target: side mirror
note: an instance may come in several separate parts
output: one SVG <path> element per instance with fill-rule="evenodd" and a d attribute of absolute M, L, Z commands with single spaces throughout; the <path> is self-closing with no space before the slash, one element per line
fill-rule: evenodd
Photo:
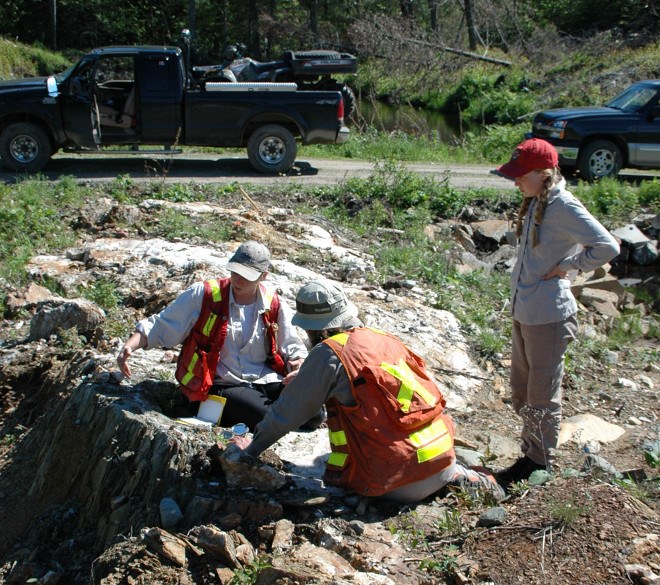
<path fill-rule="evenodd" d="M 651 115 L 653 119 L 660 118 L 660 105 L 656 105 L 653 110 L 651 114 Z"/>
<path fill-rule="evenodd" d="M 54 98 L 58 96 L 58 90 L 57 83 L 54 77 L 52 76 L 51 76 L 47 78 L 46 83 L 48 93 L 50 97 Z"/>

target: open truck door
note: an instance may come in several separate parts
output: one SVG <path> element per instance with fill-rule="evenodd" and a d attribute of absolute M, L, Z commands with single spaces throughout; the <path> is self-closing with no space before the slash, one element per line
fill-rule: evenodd
<path fill-rule="evenodd" d="M 98 60 L 95 56 L 90 56 L 79 63 L 68 78 L 68 82 L 63 89 L 61 97 L 62 107 L 62 114 L 67 137 L 76 147 L 92 149 L 98 149 L 101 143 L 100 119 L 95 82 L 95 71 Z"/>

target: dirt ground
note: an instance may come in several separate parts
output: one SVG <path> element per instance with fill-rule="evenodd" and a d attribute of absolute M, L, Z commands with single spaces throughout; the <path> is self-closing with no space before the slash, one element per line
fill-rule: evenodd
<path fill-rule="evenodd" d="M 579 367 L 568 367 L 565 383 L 564 417 L 589 413 L 623 427 L 626 433 L 616 441 L 601 444 L 598 454 L 635 481 L 615 480 L 605 473 L 578 474 L 586 457 L 581 445 L 571 441 L 560 450 L 554 478 L 540 486 L 523 486 L 501 504 L 507 516 L 499 526 L 479 527 L 478 519 L 488 506 L 451 493 L 435 503 L 460 511 L 461 523 L 450 527 L 427 516 L 432 501 L 412 508 L 374 502 L 366 515 L 351 509 L 344 518 L 399 526 L 409 552 L 407 563 L 416 580 L 401 573 L 395 583 L 518 584 L 590 584 L 660 583 L 660 484 L 657 470 L 650 466 L 643 455 L 649 445 L 660 441 L 658 389 L 660 385 L 660 370 L 641 349 L 659 350 L 656 343 L 640 337 L 636 344 L 620 350 L 615 364 L 590 354 L 586 346 Z M 0 475 L 11 460 L 17 443 L 23 440 L 45 411 L 64 398 L 58 394 L 58 369 L 67 358 L 67 347 L 50 347 L 46 353 L 29 346 L 34 355 L 25 355 L 19 368 L 6 369 L 0 378 Z M 486 449 L 490 433 L 515 438 L 521 426 L 507 399 L 508 354 L 503 354 L 483 364 L 490 377 L 469 412 L 455 414 L 461 440 Z M 103 583 L 220 583 L 219 578 L 181 579 L 181 573 L 134 541 L 106 554 L 96 567 L 115 567 Z M 0 349 L 17 348 L 16 341 L 25 332 L 30 315 L 16 315 L 0 323 Z M 46 540 L 56 554 L 59 533 L 42 533 L 37 525 L 20 545 L 37 547 L 39 539 Z M 12 572 L 7 560 L 0 557 L 0 583 L 23 583 L 23 576 L 6 577 Z M 93 551 L 80 550 L 79 559 L 67 559 L 69 567 L 79 565 L 81 574 L 91 568 L 85 565 Z M 309 516 L 293 519 L 299 521 L 298 538 L 312 530 Z M 339 501 L 320 503 L 319 511 L 331 516 Z M 582 320 L 602 329 L 603 320 L 587 313 Z M 263 195 L 254 198 L 261 204 L 283 204 Z M 121 567 L 134 567 L 133 577 L 127 580 Z M 96 230 L 94 237 L 104 237 L 104 230 Z M 512 461 L 494 461 L 496 468 Z M 62 524 L 60 538 L 69 535 Z M 52 585 L 57 581 L 38 581 Z"/>

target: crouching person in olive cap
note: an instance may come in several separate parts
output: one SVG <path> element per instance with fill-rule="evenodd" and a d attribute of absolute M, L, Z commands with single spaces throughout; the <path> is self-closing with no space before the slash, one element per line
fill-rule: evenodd
<path fill-rule="evenodd" d="M 485 490 L 498 501 L 504 497 L 504 492 L 484 469 L 468 469 L 456 461 L 453 442 L 454 426 L 451 417 L 446 413 L 444 396 L 425 368 L 423 360 L 391 334 L 364 327 L 358 319 L 356 307 L 348 301 L 341 288 L 333 284 L 320 282 L 304 285 L 297 294 L 293 324 L 305 329 L 314 346 L 295 378 L 283 391 L 280 397 L 256 428 L 252 441 L 246 437 L 237 437 L 232 440 L 250 455 L 257 456 L 288 432 L 296 429 L 325 404 L 331 449 L 324 476 L 325 483 L 353 490 L 364 496 L 381 496 L 401 502 L 419 501 L 450 484 Z"/>

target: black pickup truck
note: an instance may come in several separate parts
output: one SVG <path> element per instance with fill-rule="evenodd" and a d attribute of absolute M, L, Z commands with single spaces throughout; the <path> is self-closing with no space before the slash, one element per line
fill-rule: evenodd
<path fill-rule="evenodd" d="M 538 113 L 533 119 L 532 130 L 527 136 L 545 139 L 555 146 L 559 154 L 559 165 L 566 171 L 578 170 L 582 178 L 589 181 L 608 176 L 616 176 L 621 168 L 660 169 L 660 80 L 647 80 L 633 84 L 603 107 L 583 107 L 554 109 Z"/>
<path fill-rule="evenodd" d="M 295 83 L 194 83 L 183 51 L 177 47 L 147 46 L 117 46 L 95 49 L 62 74 L 44 78 L 0 81 L 0 158 L 7 169 L 17 172 L 33 172 L 41 170 L 58 150 L 87 153 L 178 153 L 178 146 L 246 147 L 251 165 L 260 172 L 279 173 L 288 171 L 295 163 L 298 138 L 303 144 L 326 143 L 343 143 L 348 139 L 349 131 L 344 124 L 344 105 L 340 91 L 298 91 Z M 161 148 L 145 150 L 140 147 L 149 145 Z"/>

